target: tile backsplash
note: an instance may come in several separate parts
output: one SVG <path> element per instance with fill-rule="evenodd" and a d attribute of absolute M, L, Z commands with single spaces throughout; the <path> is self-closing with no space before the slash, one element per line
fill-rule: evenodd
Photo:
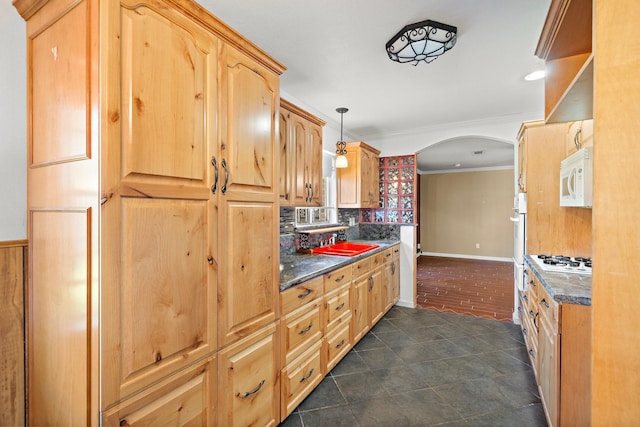
<path fill-rule="evenodd" d="M 369 224 L 359 223 L 360 209 L 338 209 L 338 223 L 348 225 L 351 218 L 354 225 L 345 230 L 346 240 L 356 240 L 360 239 L 369 240 L 379 240 L 400 239 L 400 225 L 394 224 Z M 300 240 L 300 234 L 295 232 L 295 224 L 294 220 L 295 208 L 283 207 L 280 210 L 280 253 L 283 255 L 289 255 L 294 254 L 301 245 Z M 318 246 L 321 239 L 325 240 L 334 233 L 325 233 L 310 236 L 309 244 L 312 247 Z"/>

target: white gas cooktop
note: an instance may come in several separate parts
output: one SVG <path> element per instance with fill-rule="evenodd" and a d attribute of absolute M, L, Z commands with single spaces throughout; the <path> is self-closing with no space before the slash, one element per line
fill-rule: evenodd
<path fill-rule="evenodd" d="M 531 255 L 537 266 L 544 271 L 550 272 L 579 274 L 592 276 L 592 262 L 591 258 L 581 257 L 571 257 L 559 255 Z"/>

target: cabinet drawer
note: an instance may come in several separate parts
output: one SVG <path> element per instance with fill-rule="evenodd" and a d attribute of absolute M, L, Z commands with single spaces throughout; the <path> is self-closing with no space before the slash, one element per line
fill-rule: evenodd
<path fill-rule="evenodd" d="M 378 253 L 371 256 L 372 260 L 372 264 L 370 268 L 375 269 L 384 265 L 387 259 L 387 255 L 388 255 L 390 259 L 392 253 L 390 249 L 387 249 L 383 251 Z"/>
<path fill-rule="evenodd" d="M 545 318 L 556 333 L 558 333 L 560 328 L 559 325 L 559 314 L 560 308 L 558 303 L 550 297 L 550 296 L 544 288 L 540 288 L 538 297 L 539 299 L 539 310 L 541 315 Z"/>
<path fill-rule="evenodd" d="M 323 352 L 326 363 L 326 365 L 323 370 L 323 374 L 327 374 L 346 355 L 351 348 L 350 340 L 351 330 L 351 316 L 349 315 L 345 320 L 342 327 L 335 328 L 325 336 Z"/>
<path fill-rule="evenodd" d="M 281 403 L 281 419 L 285 419 L 314 388 L 320 383 L 323 378 L 321 367 L 321 354 L 322 340 L 317 340 L 311 347 L 288 365 L 282 369 Z"/>
<path fill-rule="evenodd" d="M 392 254 L 392 256 L 394 260 L 399 260 L 400 256 L 400 245 L 396 245 L 391 248 L 393 256 Z"/>
<path fill-rule="evenodd" d="M 372 257 L 368 257 L 354 263 L 352 266 L 352 276 L 354 279 L 366 274 L 369 274 L 372 267 Z"/>
<path fill-rule="evenodd" d="M 350 285 L 346 285 L 330 293 L 325 296 L 325 333 L 327 332 L 336 325 L 339 324 L 346 313 L 350 313 Z"/>
<path fill-rule="evenodd" d="M 304 351 L 307 346 L 305 345 L 321 338 L 322 335 L 321 310 L 322 299 L 318 299 L 284 317 L 281 321 L 281 338 L 282 364 L 285 365 L 289 363 Z"/>
<path fill-rule="evenodd" d="M 327 273 L 324 276 L 324 289 L 325 293 L 351 282 L 353 271 L 352 264 Z"/>
<path fill-rule="evenodd" d="M 323 277 L 321 276 L 290 288 L 280 293 L 281 309 L 284 315 L 288 314 L 294 310 L 315 299 L 323 294 Z"/>
<path fill-rule="evenodd" d="M 203 363 L 183 371 L 158 384 L 153 386 L 105 412 L 104 417 L 104 426 L 121 426 L 178 425 L 190 424 L 197 425 L 215 425 L 216 379 L 216 360 L 212 358 Z"/>
<path fill-rule="evenodd" d="M 218 426 L 277 425 L 279 421 L 280 395 L 280 383 L 276 325 L 272 324 L 266 327 L 220 351 L 218 358 Z"/>

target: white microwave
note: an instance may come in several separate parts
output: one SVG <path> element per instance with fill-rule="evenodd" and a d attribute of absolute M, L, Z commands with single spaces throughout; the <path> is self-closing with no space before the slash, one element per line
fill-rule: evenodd
<path fill-rule="evenodd" d="M 592 207 L 593 191 L 593 147 L 584 147 L 560 162 L 560 206 L 571 207 Z"/>

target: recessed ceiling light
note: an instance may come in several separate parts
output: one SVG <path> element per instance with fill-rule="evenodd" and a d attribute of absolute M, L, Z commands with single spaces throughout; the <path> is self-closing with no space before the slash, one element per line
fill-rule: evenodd
<path fill-rule="evenodd" d="M 461 163 L 457 163 L 453 166 L 457 167 L 461 167 Z"/>
<path fill-rule="evenodd" d="M 545 70 L 539 70 L 530 73 L 525 76 L 524 79 L 528 81 L 533 81 L 537 80 L 542 79 L 545 77 Z"/>
<path fill-rule="evenodd" d="M 476 150 L 478 151 L 474 151 L 473 154 L 476 155 L 482 155 L 484 152 L 484 150 Z"/>

